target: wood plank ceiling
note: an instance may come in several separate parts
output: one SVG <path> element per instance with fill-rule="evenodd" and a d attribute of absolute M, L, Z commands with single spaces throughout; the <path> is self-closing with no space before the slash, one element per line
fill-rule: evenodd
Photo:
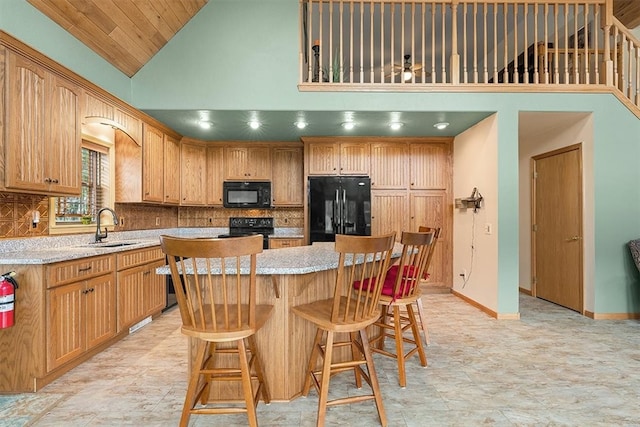
<path fill-rule="evenodd" d="M 206 4 L 209 0 L 26 0 L 32 5 L 129 77 L 136 73 Z"/>
<path fill-rule="evenodd" d="M 130 77 L 136 74 L 209 0 L 26 0 L 32 5 L 58 24 L 125 74 Z M 640 26 L 640 0 L 614 0 L 614 15 L 630 29 Z"/>

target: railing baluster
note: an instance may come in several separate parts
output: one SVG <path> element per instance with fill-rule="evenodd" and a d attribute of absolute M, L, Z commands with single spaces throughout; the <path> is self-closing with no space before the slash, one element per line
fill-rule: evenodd
<path fill-rule="evenodd" d="M 374 27 L 375 5 L 371 0 L 369 3 L 370 17 L 370 69 L 371 67 L 370 74 L 370 82 L 374 82 L 375 77 L 374 66 L 374 56 L 375 52 L 374 45 Z"/>
<path fill-rule="evenodd" d="M 437 83 L 437 79 L 435 59 L 435 51 L 436 53 L 435 44 L 436 40 L 435 25 L 436 3 L 437 2 L 433 1 L 431 11 L 431 38 L 432 42 L 431 51 L 431 63 L 432 83 Z"/>
<path fill-rule="evenodd" d="M 596 84 L 600 83 L 599 65 L 600 59 L 600 49 L 599 38 L 598 36 L 599 32 L 597 29 L 596 24 L 600 22 L 600 5 L 594 5 L 594 29 L 593 33 L 594 47 L 594 56 L 593 60 L 594 66 L 594 82 L 588 82 L 588 84 L 594 83 Z"/>
<path fill-rule="evenodd" d="M 534 39 L 533 43 L 534 47 L 534 79 L 533 77 L 534 84 L 539 84 L 540 80 L 539 70 L 540 60 L 539 46 L 538 23 L 538 13 L 539 11 L 537 2 L 534 5 Z"/>
<path fill-rule="evenodd" d="M 423 84 L 427 82 L 426 77 L 426 68 L 427 64 L 426 59 L 426 48 L 425 44 L 426 38 L 426 2 L 422 0 L 421 7 L 421 61 L 422 65 L 421 72 L 421 81 Z"/>
<path fill-rule="evenodd" d="M 529 4 L 525 0 L 523 7 L 523 30 L 524 58 L 524 62 L 523 66 L 524 72 L 523 77 L 523 81 L 526 85 L 530 83 L 529 78 L 529 46 L 528 31 L 529 9 Z"/>
<path fill-rule="evenodd" d="M 441 63 L 442 79 L 442 83 L 447 83 L 447 77 L 446 68 L 447 70 L 446 62 L 447 64 L 446 57 L 446 11 L 444 2 L 441 6 L 441 23 L 442 27 L 441 32 L 441 41 L 442 39 L 441 48 Z"/>
<path fill-rule="evenodd" d="M 569 83 L 571 78 L 573 78 L 575 84 L 579 83 L 578 78 L 578 72 L 575 52 L 570 55 L 570 48 L 568 43 L 569 37 L 569 7 L 567 2 L 564 5 L 564 15 L 563 13 L 564 20 L 563 24 L 564 30 L 565 50 L 564 48 L 564 83 Z M 575 7 L 574 10 L 573 19 L 575 28 L 577 25 L 577 21 L 575 18 Z M 570 76 L 570 67 L 574 68 L 574 76 Z M 576 32 L 574 29 L 574 39 Z"/>
<path fill-rule="evenodd" d="M 488 75 L 488 36 L 487 25 L 488 9 L 487 2 L 484 2 L 483 7 L 483 27 L 484 35 L 483 39 L 484 43 L 483 50 L 483 83 L 488 83 L 489 79 Z"/>
<path fill-rule="evenodd" d="M 468 58 L 467 53 L 468 49 L 467 32 L 467 12 L 466 3 L 463 3 L 462 9 L 463 15 L 463 45 L 462 49 L 463 53 L 463 65 L 462 70 L 464 83 L 468 83 L 468 62 L 467 64 Z"/>
<path fill-rule="evenodd" d="M 381 3 L 380 10 L 381 8 L 381 21 L 380 44 L 380 69 L 381 83 L 385 83 L 384 68 L 384 45 L 385 47 L 384 38 L 384 20 L 385 10 L 386 8 L 385 3 Z"/>

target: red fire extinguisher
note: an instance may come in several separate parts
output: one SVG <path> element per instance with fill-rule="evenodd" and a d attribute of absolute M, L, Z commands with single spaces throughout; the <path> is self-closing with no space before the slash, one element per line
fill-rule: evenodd
<path fill-rule="evenodd" d="M 0 275 L 0 330 L 14 326 L 14 313 L 15 291 L 18 287 L 18 284 L 14 278 L 16 274 L 14 271 Z"/>

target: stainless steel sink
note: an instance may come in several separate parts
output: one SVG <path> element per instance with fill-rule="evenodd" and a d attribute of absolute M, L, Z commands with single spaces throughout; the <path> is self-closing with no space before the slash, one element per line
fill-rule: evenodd
<path fill-rule="evenodd" d="M 81 245 L 78 247 L 89 248 L 109 248 L 126 246 L 138 244 L 140 242 L 133 242 L 117 241 L 115 242 L 110 242 L 90 243 Z"/>

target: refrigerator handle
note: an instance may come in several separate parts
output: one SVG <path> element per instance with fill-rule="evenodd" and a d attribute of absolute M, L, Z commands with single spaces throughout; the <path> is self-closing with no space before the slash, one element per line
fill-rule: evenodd
<path fill-rule="evenodd" d="M 339 234 L 341 231 L 341 225 L 342 227 L 341 221 L 342 215 L 340 202 L 339 197 L 339 189 L 336 189 L 335 194 L 334 214 L 333 218 L 334 224 L 334 230 L 335 234 Z"/>
<path fill-rule="evenodd" d="M 347 209 L 346 208 L 346 189 L 342 189 L 342 201 L 341 205 L 342 209 L 341 218 L 342 229 L 341 231 L 343 234 L 346 233 L 346 220 L 347 222 L 346 213 Z"/>

